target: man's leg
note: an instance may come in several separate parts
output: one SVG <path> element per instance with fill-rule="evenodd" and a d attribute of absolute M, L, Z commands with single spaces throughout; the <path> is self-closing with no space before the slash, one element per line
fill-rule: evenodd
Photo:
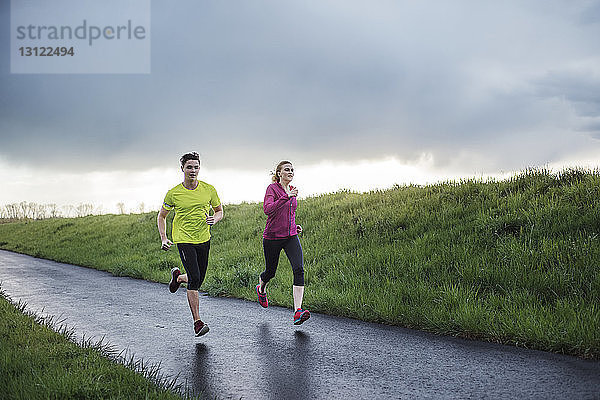
<path fill-rule="evenodd" d="M 199 295 L 198 290 L 192 290 L 188 289 L 187 292 L 187 297 L 189 305 L 193 318 L 194 322 L 200 319 L 199 314 Z"/>
<path fill-rule="evenodd" d="M 188 283 L 187 292 L 188 303 L 194 320 L 195 321 L 199 319 L 199 297 L 198 293 L 199 281 L 199 277 L 200 273 L 198 263 L 198 259 L 194 245 L 190 244 L 178 244 L 178 248 L 182 262 L 187 273 L 178 276 L 177 281 Z"/>
<path fill-rule="evenodd" d="M 195 267 L 194 272 L 190 278 L 188 284 L 187 296 L 189 305 L 194 321 L 200 320 L 199 313 L 199 294 L 198 290 L 204 280 L 207 268 L 210 245 L 210 241 L 203 243 L 194 245 L 195 255 L 194 263 Z"/>

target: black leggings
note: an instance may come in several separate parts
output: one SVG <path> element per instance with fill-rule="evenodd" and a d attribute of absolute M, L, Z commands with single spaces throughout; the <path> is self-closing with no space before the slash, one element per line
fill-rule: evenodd
<path fill-rule="evenodd" d="M 188 277 L 187 290 L 198 290 L 204 279 L 207 270 L 210 241 L 198 244 L 178 243 L 177 246 L 181 260 Z"/>
<path fill-rule="evenodd" d="M 293 285 L 298 286 L 304 286 L 303 253 L 297 234 L 290 237 L 282 239 L 263 239 L 263 247 L 265 258 L 266 267 L 264 272 L 261 273 L 260 277 L 263 282 L 266 283 L 275 276 L 281 250 L 284 250 L 292 267 L 294 278 Z"/>

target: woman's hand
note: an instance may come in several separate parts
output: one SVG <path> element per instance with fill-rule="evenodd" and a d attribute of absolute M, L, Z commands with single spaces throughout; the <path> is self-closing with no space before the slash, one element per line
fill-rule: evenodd
<path fill-rule="evenodd" d="M 296 225 L 297 233 L 300 234 L 303 232 L 303 229 L 301 225 Z"/>
<path fill-rule="evenodd" d="M 296 187 L 290 188 L 291 189 L 288 194 L 289 197 L 296 197 L 298 194 L 298 189 Z"/>

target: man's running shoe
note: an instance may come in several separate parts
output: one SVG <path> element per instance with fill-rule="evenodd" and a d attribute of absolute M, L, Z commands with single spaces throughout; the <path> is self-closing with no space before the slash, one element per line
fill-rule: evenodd
<path fill-rule="evenodd" d="M 268 306 L 268 301 L 266 293 L 261 293 L 260 290 L 260 284 L 256 286 L 256 292 L 258 296 L 258 301 L 260 305 L 264 308 L 267 308 Z"/>
<path fill-rule="evenodd" d="M 204 323 L 200 320 L 198 320 L 194 322 L 194 328 L 195 334 L 197 337 L 205 334 L 209 332 L 209 328 L 207 324 Z"/>
<path fill-rule="evenodd" d="M 175 267 L 171 269 L 171 275 L 172 275 L 171 279 L 169 283 L 169 289 L 171 293 L 175 293 L 178 289 L 180 285 L 180 284 L 177 280 L 179 275 L 181 275 L 179 268 Z"/>
<path fill-rule="evenodd" d="M 296 310 L 294 317 L 294 323 L 295 325 L 299 325 L 301 324 L 310 318 L 310 313 L 308 310 L 304 310 L 300 308 Z"/>

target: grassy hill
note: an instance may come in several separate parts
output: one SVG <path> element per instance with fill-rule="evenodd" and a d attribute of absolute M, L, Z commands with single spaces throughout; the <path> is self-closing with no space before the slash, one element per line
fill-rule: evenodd
<path fill-rule="evenodd" d="M 465 180 L 422 187 L 408 186 L 361 194 L 344 191 L 300 200 L 296 221 L 305 227 L 301 242 L 304 250 L 306 279 L 305 307 L 310 310 L 440 333 L 518 345 L 590 358 L 600 358 L 600 172 L 569 169 L 557 173 L 541 170 L 529 170 L 501 182 Z M 177 251 L 161 252 L 155 212 L 135 215 L 109 215 L 0 224 L 0 248 L 109 271 L 115 274 L 163 282 L 169 281 L 169 269 L 180 264 Z M 212 295 L 238 297 L 255 301 L 254 287 L 264 264 L 261 245 L 261 235 L 266 219 L 260 204 L 225 205 L 225 218 L 213 228 L 209 269 L 202 289 Z M 277 275 L 268 288 L 270 303 L 291 307 L 292 273 L 286 258 L 282 256 Z"/>

